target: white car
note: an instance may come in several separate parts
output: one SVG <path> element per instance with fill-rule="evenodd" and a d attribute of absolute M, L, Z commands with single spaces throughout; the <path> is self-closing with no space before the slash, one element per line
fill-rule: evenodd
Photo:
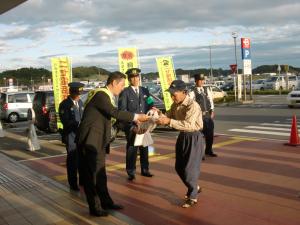
<path fill-rule="evenodd" d="M 221 88 L 225 83 L 225 81 L 215 81 L 214 84 L 216 86 L 219 88 Z"/>
<path fill-rule="evenodd" d="M 266 79 L 257 79 L 259 80 L 252 81 L 252 90 L 254 91 L 259 90 L 263 91 L 265 88 L 265 83 Z M 250 87 L 248 84 L 247 89 L 250 89 Z"/>
<path fill-rule="evenodd" d="M 209 87 L 212 92 L 213 96 L 213 99 L 220 99 L 225 97 L 226 95 L 227 97 L 227 93 L 222 90 L 216 86 L 214 85 L 206 84 L 205 86 Z"/>
<path fill-rule="evenodd" d="M 290 92 L 287 96 L 288 107 L 291 108 L 295 106 L 296 105 L 300 105 L 300 89 L 296 89 L 298 90 L 294 90 Z"/>

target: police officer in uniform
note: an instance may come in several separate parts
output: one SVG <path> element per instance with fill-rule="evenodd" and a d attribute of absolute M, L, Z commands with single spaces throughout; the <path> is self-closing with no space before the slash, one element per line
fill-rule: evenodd
<path fill-rule="evenodd" d="M 196 101 L 200 106 L 203 114 L 203 133 L 205 137 L 206 146 L 205 149 L 205 155 L 208 156 L 213 157 L 217 157 L 217 154 L 214 153 L 212 148 L 213 144 L 214 136 L 214 120 L 213 122 L 214 114 L 214 107 L 213 98 L 211 90 L 207 87 L 204 86 L 205 81 L 205 77 L 204 74 L 195 74 L 194 76 L 195 82 L 195 86 L 194 90 L 189 93 L 190 97 Z"/>
<path fill-rule="evenodd" d="M 62 136 L 62 140 L 66 145 L 67 157 L 66 161 L 68 182 L 71 190 L 79 191 L 77 181 L 78 161 L 77 150 L 76 146 L 75 141 L 76 132 L 80 123 L 83 112 L 83 103 L 80 99 L 80 95 L 83 89 L 84 84 L 77 82 L 72 82 L 68 84 L 69 88 L 69 96 L 59 104 L 59 116 L 61 121 L 63 125 Z"/>
<path fill-rule="evenodd" d="M 148 104 L 150 95 L 148 89 L 140 86 L 140 74 L 141 70 L 138 68 L 132 68 L 126 71 L 130 86 L 124 89 L 119 98 L 119 110 L 127 111 L 134 113 L 146 113 L 149 111 L 153 104 Z M 134 146 L 135 137 L 138 130 L 137 126 L 135 122 L 132 122 L 125 124 L 124 129 L 126 136 L 127 141 L 126 150 L 126 169 L 128 176 L 128 180 L 132 181 L 135 177 L 136 165 L 137 153 L 138 149 L 140 153 L 141 175 L 147 177 L 151 177 L 154 175 L 149 172 L 148 147 L 138 146 Z"/>

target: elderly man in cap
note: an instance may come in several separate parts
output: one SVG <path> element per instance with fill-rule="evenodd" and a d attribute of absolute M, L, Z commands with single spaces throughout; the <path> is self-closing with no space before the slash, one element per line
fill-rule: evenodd
<path fill-rule="evenodd" d="M 148 89 L 140 86 L 140 74 L 141 70 L 137 68 L 131 68 L 125 73 L 127 74 L 130 86 L 124 89 L 119 98 L 119 109 L 122 110 L 134 113 L 147 113 L 153 105 L 148 101 L 150 96 Z M 151 177 L 154 175 L 149 172 L 148 147 L 138 146 L 134 146 L 135 137 L 138 132 L 138 125 L 134 122 L 129 122 L 124 125 L 124 129 L 126 136 L 127 141 L 126 150 L 126 169 L 128 176 L 128 180 L 131 181 L 135 179 L 137 153 L 138 149 L 140 151 L 140 155 L 141 175 L 147 177 Z"/>
<path fill-rule="evenodd" d="M 180 80 L 174 80 L 168 89 L 173 100 L 170 110 L 166 112 L 166 116 L 161 116 L 156 123 L 163 125 L 167 125 L 180 131 L 176 144 L 176 157 L 175 168 L 177 173 L 187 188 L 187 192 L 185 197 L 185 201 L 182 207 L 187 208 L 192 206 L 197 203 L 197 196 L 201 189 L 198 185 L 198 181 L 200 173 L 200 167 L 204 142 L 203 135 L 201 131 L 203 127 L 202 114 L 201 110 L 198 104 L 188 97 L 185 83 Z"/>
<path fill-rule="evenodd" d="M 212 148 L 213 144 L 214 136 L 214 120 L 213 122 L 214 114 L 214 105 L 212 93 L 209 87 L 204 86 L 205 82 L 205 78 L 204 74 L 195 74 L 194 77 L 196 86 L 195 86 L 194 90 L 189 93 L 190 98 L 194 99 L 200 106 L 203 114 L 202 116 L 203 120 L 203 133 L 205 137 L 206 146 L 205 149 L 205 154 L 208 156 L 213 157 L 217 157 L 217 154 L 214 153 Z"/>
<path fill-rule="evenodd" d="M 67 157 L 66 161 L 68 182 L 71 190 L 75 191 L 79 191 L 77 180 L 78 163 L 78 159 L 75 141 L 76 132 L 80 123 L 83 112 L 83 104 L 80 99 L 80 95 L 83 89 L 84 84 L 77 82 L 72 82 L 68 84 L 69 88 L 69 96 L 59 104 L 59 117 L 63 125 L 63 129 L 61 132 L 62 136 L 62 140 L 66 145 Z"/>

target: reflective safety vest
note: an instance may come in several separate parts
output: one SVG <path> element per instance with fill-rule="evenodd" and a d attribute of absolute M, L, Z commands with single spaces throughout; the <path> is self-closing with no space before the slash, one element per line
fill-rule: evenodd
<path fill-rule="evenodd" d="M 85 106 L 87 106 L 87 105 L 90 101 L 95 95 L 97 93 L 100 91 L 104 92 L 105 93 L 109 96 L 111 103 L 114 107 L 117 107 L 115 101 L 114 102 L 114 97 L 112 93 L 106 88 L 108 87 L 103 87 L 105 88 L 97 88 L 93 90 L 89 91 L 87 99 L 85 102 Z M 111 120 L 111 124 L 114 125 L 116 121 L 116 118 L 113 118 L 112 116 Z"/>

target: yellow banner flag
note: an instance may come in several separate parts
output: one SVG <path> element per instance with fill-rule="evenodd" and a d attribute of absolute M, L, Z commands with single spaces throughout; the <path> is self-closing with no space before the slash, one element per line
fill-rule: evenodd
<path fill-rule="evenodd" d="M 119 69 L 119 71 L 125 74 L 128 69 L 133 68 L 139 68 L 139 65 L 138 52 L 137 48 L 119 48 L 118 51 Z M 125 82 L 125 86 L 128 86 L 128 81 L 126 78 Z"/>
<path fill-rule="evenodd" d="M 176 77 L 174 69 L 172 57 L 160 57 L 156 58 L 157 67 L 158 69 L 161 86 L 163 95 L 164 103 L 167 111 L 168 110 L 169 110 L 173 102 L 171 98 L 170 94 L 167 90 L 172 82 Z"/>
<path fill-rule="evenodd" d="M 52 72 L 53 87 L 54 95 L 54 99 L 55 105 L 56 115 L 58 115 L 59 104 L 69 95 L 69 90 L 68 83 L 73 81 L 72 80 L 72 72 L 71 59 L 68 57 L 61 57 L 57 58 L 51 58 Z M 57 125 L 58 129 L 62 129 L 64 127 L 63 126 L 59 118 L 59 116 L 57 116 Z"/>

